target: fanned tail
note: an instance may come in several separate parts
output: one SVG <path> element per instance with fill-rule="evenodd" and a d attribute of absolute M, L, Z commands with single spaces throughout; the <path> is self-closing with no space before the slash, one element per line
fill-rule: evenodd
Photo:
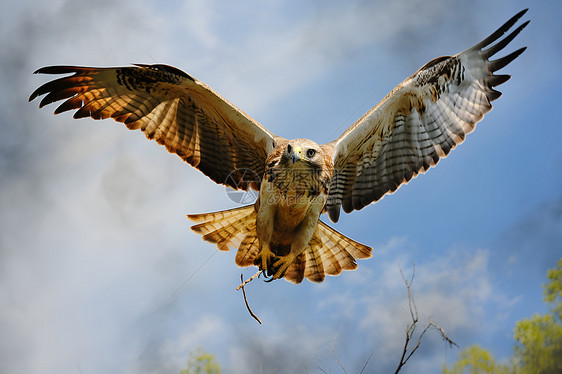
<path fill-rule="evenodd" d="M 344 270 L 353 270 L 357 268 L 356 259 L 366 259 L 372 256 L 372 248 L 362 244 L 340 233 L 323 222 L 319 220 L 314 234 L 310 241 L 306 250 L 298 256 L 291 266 L 290 265 L 285 274 L 285 278 L 292 283 L 298 284 L 305 278 L 313 282 L 322 282 L 326 274 L 334 276 L 339 274 Z"/>
<path fill-rule="evenodd" d="M 315 231 L 305 251 L 299 255 L 288 268 L 284 276 L 286 280 L 296 284 L 301 283 L 304 277 L 313 282 L 322 282 L 326 274 L 334 276 L 340 274 L 344 270 L 353 270 L 357 268 L 356 259 L 364 259 L 372 256 L 372 248 L 362 244 L 340 233 L 319 220 Z M 233 249 L 237 250 L 235 261 L 238 266 L 243 267 L 254 265 L 259 252 L 259 244 L 256 231 L 256 218 L 257 214 L 253 204 L 243 207 L 217 212 L 192 215 L 186 216 L 192 220 L 199 223 L 191 227 L 192 230 L 202 235 L 204 240 L 216 244 L 219 250 L 226 251 Z"/>
<path fill-rule="evenodd" d="M 219 250 L 226 251 L 233 249 L 237 249 L 236 262 L 237 266 L 246 267 L 252 265 L 254 260 L 258 253 L 259 248 L 256 231 L 256 212 L 253 204 L 247 206 L 218 212 L 189 215 L 187 217 L 192 220 L 200 223 L 190 227 L 193 231 L 202 235 L 204 240 L 216 244 Z"/>

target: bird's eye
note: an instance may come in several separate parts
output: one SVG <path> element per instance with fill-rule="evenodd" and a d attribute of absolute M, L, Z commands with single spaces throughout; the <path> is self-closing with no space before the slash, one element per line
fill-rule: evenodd
<path fill-rule="evenodd" d="M 308 158 L 312 158 L 316 154 L 316 150 L 314 149 L 308 149 L 306 154 Z"/>
<path fill-rule="evenodd" d="M 287 146 L 287 152 L 290 153 L 292 152 L 292 148 L 290 144 Z"/>

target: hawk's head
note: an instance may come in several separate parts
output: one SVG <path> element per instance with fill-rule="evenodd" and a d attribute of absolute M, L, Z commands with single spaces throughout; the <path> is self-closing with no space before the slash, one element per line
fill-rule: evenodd
<path fill-rule="evenodd" d="M 266 177 L 272 181 L 275 179 L 278 187 L 287 186 L 286 188 L 295 188 L 300 191 L 301 189 L 315 191 L 322 191 L 327 192 L 327 187 L 332 176 L 333 170 L 333 165 L 330 151 L 308 139 L 299 138 L 280 143 L 268 158 Z M 296 187 L 292 185 L 296 183 Z"/>
<path fill-rule="evenodd" d="M 322 148 L 316 143 L 308 139 L 293 139 L 283 145 L 283 152 L 280 159 L 280 163 L 285 167 L 299 169 L 297 168 L 311 169 L 322 169 L 324 162 L 324 156 Z"/>
<path fill-rule="evenodd" d="M 287 140 L 277 145 L 266 161 L 266 169 L 264 177 L 270 182 L 272 182 L 281 190 L 294 190 L 299 193 L 302 191 L 311 191 L 315 194 L 321 191 L 327 193 L 328 185 L 333 173 L 333 165 L 330 150 L 308 139 L 301 139 Z"/>

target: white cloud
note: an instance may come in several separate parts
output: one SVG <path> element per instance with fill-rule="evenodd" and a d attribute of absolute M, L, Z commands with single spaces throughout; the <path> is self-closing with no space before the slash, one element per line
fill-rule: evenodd
<path fill-rule="evenodd" d="M 212 41 L 213 50 L 220 58 L 214 61 L 211 71 L 220 74 L 222 79 L 212 84 L 228 98 L 236 96 L 235 105 L 252 114 L 270 106 L 320 78 L 329 79 L 329 75 L 337 67 L 354 59 L 372 49 L 383 49 L 386 44 L 394 47 L 400 56 L 409 58 L 419 57 L 421 36 L 419 30 L 427 30 L 432 25 L 447 20 L 452 23 L 459 18 L 466 18 L 467 13 L 447 1 L 436 1 L 422 4 L 416 1 L 383 3 L 357 3 L 352 5 L 340 3 L 324 3 L 320 6 L 309 5 L 307 17 L 290 17 L 261 24 L 259 33 L 234 33 L 239 37 L 234 44 L 228 37 L 224 43 Z M 202 17 L 205 23 L 201 29 L 206 34 L 219 27 L 219 23 L 238 19 L 240 10 L 227 8 L 220 13 L 217 5 L 210 5 L 216 16 L 209 19 L 204 11 Z M 264 5 L 273 12 L 282 12 L 284 6 Z M 414 69 L 423 64 L 424 60 L 411 62 Z M 401 14 L 398 21 L 387 15 Z M 272 18 L 269 12 L 265 19 Z"/>
<path fill-rule="evenodd" d="M 461 344 L 494 327 L 495 321 L 514 307 L 514 303 L 492 282 L 489 261 L 489 251 L 452 248 L 443 257 L 419 260 L 415 267 L 415 274 L 412 290 L 421 323 L 426 323 L 430 320 L 439 323 L 453 340 L 459 339 Z M 407 279 L 411 276 L 413 267 L 412 253 L 407 248 L 412 245 L 402 240 L 393 239 L 386 247 L 394 247 L 394 254 L 386 252 L 376 258 L 378 269 L 383 269 L 377 279 L 390 294 L 391 298 L 376 285 L 372 285 L 370 291 L 361 293 L 360 302 L 355 302 L 353 315 L 360 316 L 359 330 L 366 335 L 374 351 L 373 359 L 384 367 L 390 367 L 397 362 L 404 343 L 406 326 L 411 322 L 409 311 L 406 287 L 399 271 L 399 265 L 396 258 L 399 253 L 403 254 L 401 266 Z M 443 362 L 443 351 L 432 349 L 427 352 L 420 351 L 413 358 L 414 363 L 409 365 L 419 369 L 421 364 L 431 367 L 432 371 L 439 370 Z M 427 333 L 422 344 L 435 347 L 446 347 L 438 332 Z M 497 309 L 490 317 L 485 311 L 490 309 Z M 404 254 L 411 259 L 409 264 L 404 262 Z M 401 249 L 391 243 L 402 242 Z"/>
<path fill-rule="evenodd" d="M 218 14 L 217 9 L 220 5 L 212 1 L 198 0 L 192 0 L 184 3 L 180 10 L 175 13 L 176 19 L 179 25 L 183 25 L 185 28 L 184 34 L 190 36 L 190 39 L 194 39 L 206 48 L 212 49 L 220 43 L 220 39 L 214 26 L 217 22 Z"/>
<path fill-rule="evenodd" d="M 307 13 L 287 9 L 279 2 L 259 2 L 254 9 L 221 8 L 218 3 L 188 2 L 182 7 L 151 6 L 143 2 L 65 2 L 11 2 L 3 8 L 17 7 L 14 13 L 2 12 L 0 26 L 3 93 L 2 145 L 0 211 L 0 295 L 5 305 L 0 316 L 2 361 L 0 372 L 144 372 L 163 368 L 173 371 L 186 364 L 188 351 L 199 345 L 220 356 L 224 367 L 234 373 L 258 370 L 260 360 L 277 373 L 327 368 L 332 343 L 349 372 L 357 360 L 359 370 L 371 349 L 376 351 L 369 368 L 394 366 L 409 316 L 360 269 L 326 281 L 322 286 L 305 284 L 297 286 L 270 284 L 255 287 L 254 305 L 258 311 L 265 308 L 266 325 L 257 327 L 247 314 L 240 297 L 230 288 L 237 280 L 232 253 L 219 253 L 174 295 L 178 286 L 216 249 L 189 231 L 185 213 L 217 210 L 232 206 L 222 189 L 152 142 L 109 121 L 71 120 L 69 115 L 51 116 L 52 106 L 42 110 L 26 102 L 28 94 L 46 79 L 30 75 L 35 68 L 50 64 L 110 65 L 143 62 L 171 63 L 189 72 L 204 72 L 214 87 L 248 113 L 266 113 L 275 104 L 319 79 L 326 79 L 351 58 L 366 59 L 365 50 L 377 49 L 380 59 L 370 56 L 368 60 L 382 65 L 390 51 L 404 57 L 433 53 L 440 43 L 416 43 L 444 19 L 456 23 L 464 9 L 451 13 L 448 1 L 363 3 L 347 6 L 332 2 Z M 490 278 L 490 255 L 486 250 L 453 249 L 441 258 L 426 258 L 418 263 L 413 292 L 422 316 L 435 318 L 453 337 L 479 333 L 488 310 L 503 319 L 518 302 L 507 300 Z M 397 269 L 400 263 L 407 275 L 420 244 L 396 237 L 375 250 L 375 258 L 360 263 L 406 308 L 405 289 Z M 439 368 L 441 356 L 433 351 L 415 356 L 415 367 Z M 348 79 L 367 80 L 370 70 Z M 390 22 L 389 14 L 401 14 L 401 22 Z M 244 26 L 250 12 L 256 28 Z M 300 100 L 311 103 L 316 98 L 307 95 Z M 411 57 L 414 68 L 424 62 Z M 443 346 L 438 338 L 427 345 Z M 271 129 L 283 135 L 284 128 Z M 299 115 L 287 110 L 292 119 Z M 341 105 L 340 100 L 325 105 Z M 484 325 L 491 327 L 494 317 Z"/>
<path fill-rule="evenodd" d="M 177 372 L 186 367 L 190 353 L 200 347 L 204 349 L 214 341 L 228 329 L 224 321 L 219 317 L 215 315 L 204 315 L 188 324 L 183 326 L 178 326 L 178 330 L 182 332 L 177 338 L 171 339 L 165 339 L 157 349 L 157 355 L 151 355 L 152 364 L 141 359 L 140 362 L 135 363 L 130 370 L 133 373 L 141 371 L 146 372 L 148 368 L 150 372 L 158 373 L 165 372 Z"/>
<path fill-rule="evenodd" d="M 230 372 L 240 374 L 255 372 L 289 374 L 309 371 L 314 373 L 317 366 L 326 367 L 325 357 L 329 354 L 331 341 L 333 341 L 333 336 L 327 331 L 312 331 L 305 326 L 292 326 L 288 328 L 279 325 L 274 328 L 273 333 L 266 336 L 242 334 L 238 342 L 230 348 L 230 355 L 231 367 Z"/>

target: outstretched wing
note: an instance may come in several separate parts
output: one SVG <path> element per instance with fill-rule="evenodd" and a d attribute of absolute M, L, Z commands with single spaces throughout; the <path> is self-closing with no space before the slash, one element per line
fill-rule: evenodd
<path fill-rule="evenodd" d="M 360 209 L 382 198 L 385 194 L 394 192 L 400 186 L 419 174 L 425 172 L 464 140 L 466 135 L 474 130 L 475 126 L 492 107 L 491 102 L 502 94 L 493 88 L 507 81 L 511 76 L 492 74 L 519 56 L 526 48 L 521 48 L 504 57 L 492 61 L 488 59 L 508 45 L 529 22 L 525 22 L 503 39 L 499 40 L 523 15 L 528 10 L 522 10 L 486 39 L 469 49 L 457 55 L 437 58 L 428 63 L 399 85 L 378 104 L 347 130 L 337 140 L 327 145 L 334 148 L 334 171 L 327 203 L 327 211 L 332 222 L 338 220 L 341 206 L 346 213 Z"/>
<path fill-rule="evenodd" d="M 76 109 L 75 118 L 90 117 L 96 119 L 112 118 L 123 123 L 131 130 L 140 129 L 149 139 L 153 139 L 211 178 L 215 182 L 228 185 L 236 189 L 247 189 L 253 181 L 259 185 L 259 178 L 248 179 L 248 176 L 263 176 L 267 155 L 274 149 L 276 137 L 250 117 L 224 99 L 203 83 L 174 67 L 163 65 L 137 65 L 133 67 L 100 68 L 65 66 L 52 66 L 39 69 L 34 73 L 57 74 L 73 74 L 45 83 L 31 94 L 30 101 L 41 95 L 46 94 L 39 107 L 61 100 L 66 100 L 55 110 L 55 114 Z"/>

